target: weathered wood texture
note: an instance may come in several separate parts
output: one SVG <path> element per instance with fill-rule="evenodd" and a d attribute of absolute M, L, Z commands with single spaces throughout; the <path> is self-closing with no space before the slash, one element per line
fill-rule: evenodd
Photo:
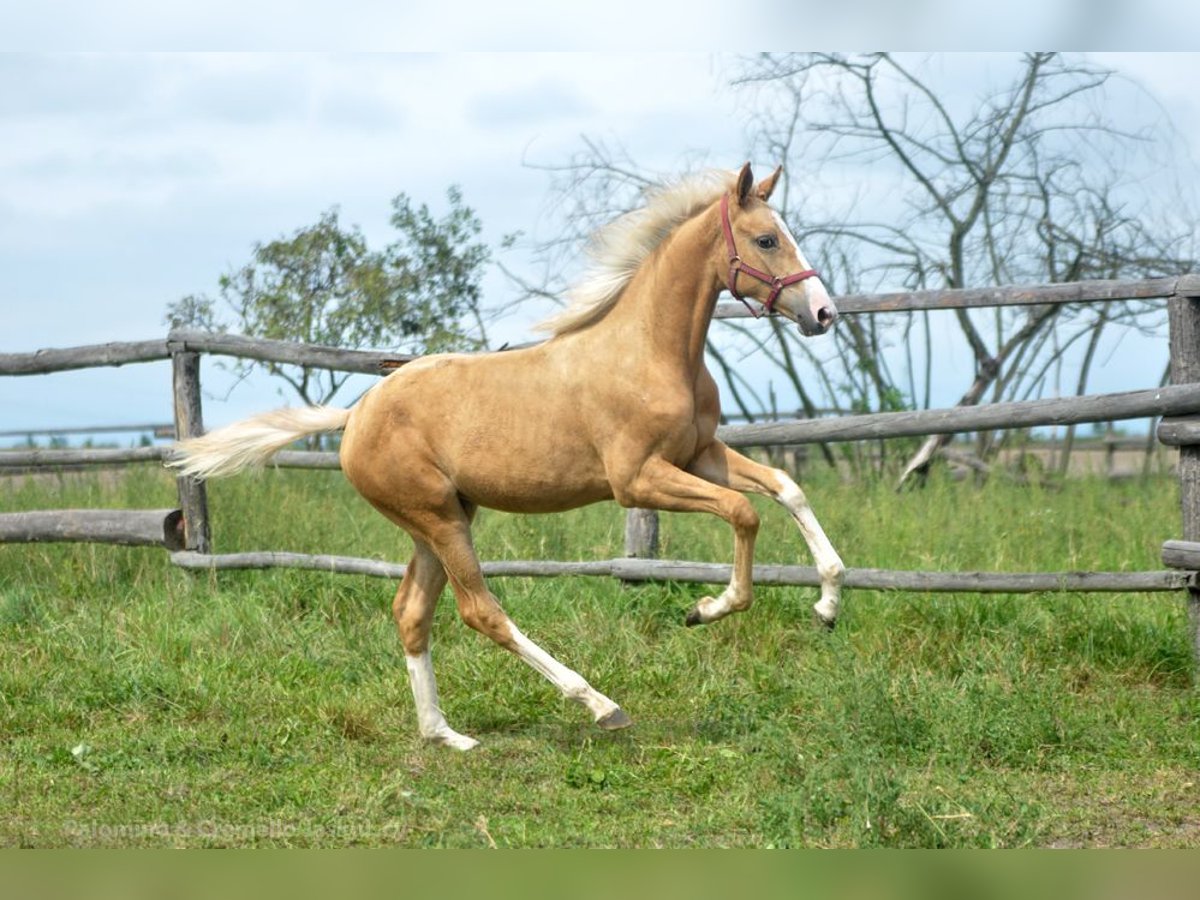
<path fill-rule="evenodd" d="M 364 575 L 394 579 L 402 578 L 407 567 L 403 564 L 362 558 L 328 555 L 315 555 L 276 551 L 221 554 L 203 554 L 190 551 L 172 553 L 171 560 L 174 564 L 191 569 L 236 569 L 297 568 L 343 574 Z M 556 577 L 566 575 L 611 575 L 612 562 L 608 561 L 585 562 L 525 561 L 496 561 L 483 563 L 484 575 L 500 577 Z"/>
<path fill-rule="evenodd" d="M 325 346 L 201 331 L 193 329 L 173 329 L 166 339 L 132 342 L 119 342 L 64 348 L 47 348 L 28 353 L 0 354 L 0 375 L 32 375 L 99 366 L 118 366 L 133 363 L 169 359 L 174 351 L 209 353 L 283 364 L 291 364 L 376 375 L 385 370 L 384 362 L 392 362 L 391 369 L 416 357 L 385 351 L 349 350 Z"/>
<path fill-rule="evenodd" d="M 1159 422 L 1156 432 L 1157 438 L 1161 443 L 1171 446 L 1185 446 L 1200 445 L 1200 416 L 1184 416 L 1186 417 L 1164 418 Z"/>
<path fill-rule="evenodd" d="M 414 357 L 383 351 L 350 350 L 318 345 L 248 337 L 239 335 L 214 333 L 191 329 L 173 329 L 167 339 L 171 345 L 192 352 L 209 353 L 283 364 L 288 364 L 367 374 L 379 374 L 384 368 L 384 362 L 409 361 Z"/>
<path fill-rule="evenodd" d="M 864 568 L 847 569 L 844 586 L 857 589 L 984 593 L 1158 591 L 1177 590 L 1187 584 L 1187 574 L 1175 572 L 1057 572 L 1035 573 L 971 572 L 948 573 Z M 719 584 L 727 583 L 733 570 L 729 564 L 721 564 L 623 559 L 613 561 L 613 574 L 625 581 L 659 580 Z M 814 566 L 764 565 L 754 566 L 754 582 L 759 585 L 797 585 L 818 587 L 822 583 Z"/>
<path fill-rule="evenodd" d="M 143 447 L 124 449 L 62 449 L 0 450 L 0 467 L 56 467 L 72 465 L 121 465 L 161 460 L 167 451 L 164 447 Z"/>
<path fill-rule="evenodd" d="M 19 437 L 36 435 L 43 436 L 55 436 L 106 433 L 148 433 L 163 437 L 173 437 L 174 432 L 172 423 L 151 423 L 147 424 L 99 425 L 79 427 L 13 429 L 0 431 L 0 437 Z"/>
<path fill-rule="evenodd" d="M 844 585 L 849 588 L 941 592 L 1003 593 L 1054 592 L 1150 592 L 1178 590 L 1188 584 L 1190 574 L 1176 571 L 1143 572 L 951 573 L 865 569 L 847 569 Z M 587 576 L 615 577 L 623 581 L 669 581 L 725 585 L 731 576 L 731 565 L 623 558 L 610 560 L 578 562 L 542 561 L 495 561 L 482 563 L 485 576 L 538 577 Z M 206 555 L 192 552 L 177 552 L 170 557 L 175 564 L 192 569 L 254 569 L 274 567 L 304 568 L 342 574 L 368 575 L 393 579 L 402 578 L 406 567 L 402 564 L 350 557 L 273 552 Z M 818 587 L 821 582 L 815 567 L 784 565 L 755 565 L 754 578 L 755 584 Z"/>
<path fill-rule="evenodd" d="M 1162 550 L 1162 563 L 1169 568 L 1185 569 L 1194 572 L 1200 571 L 1200 542 L 1192 541 L 1169 540 L 1164 543 Z"/>
<path fill-rule="evenodd" d="M 268 465 L 286 468 L 317 469 L 340 469 L 339 454 L 335 451 L 280 451 L 269 460 Z"/>
<path fill-rule="evenodd" d="M 0 450 L 0 469 L 13 468 L 28 469 L 94 465 L 101 466 L 133 464 L 170 459 L 173 453 L 169 446 L 117 449 L 66 449 Z M 268 465 L 286 468 L 321 469 L 340 469 L 338 452 L 290 451 L 280 451 L 268 461 Z"/>
<path fill-rule="evenodd" d="M 1006 286 L 989 288 L 932 290 L 875 294 L 854 294 L 835 297 L 834 301 L 841 314 L 867 314 L 885 312 L 973 308 L 1134 300 L 1166 299 L 1178 293 L 1200 293 L 1200 277 L 1189 275 L 1130 281 L 1099 280 L 1026 286 Z M 715 318 L 748 318 L 753 314 L 740 302 L 718 303 Z"/>
<path fill-rule="evenodd" d="M 983 406 L 846 416 L 835 418 L 725 426 L 718 430 L 718 437 L 734 447 L 795 443 L 827 442 L 965 432 L 983 430 L 1106 421 L 1153 416 L 1173 416 L 1200 412 L 1200 384 L 1180 384 L 1162 388 L 1118 393 L 991 404 Z"/>
<path fill-rule="evenodd" d="M 627 511 L 624 537 L 625 553 L 628 557 L 653 559 L 657 557 L 659 545 L 659 517 L 656 510 L 633 508 Z"/>
<path fill-rule="evenodd" d="M 172 354 L 174 419 L 176 434 L 182 439 L 203 434 L 199 357 L 196 352 L 177 351 Z M 183 511 L 187 549 L 204 553 L 211 552 L 211 532 L 209 520 L 206 488 L 203 481 L 189 476 L 177 477 L 180 506 Z"/>
<path fill-rule="evenodd" d="M 80 542 L 162 547 L 172 551 L 182 550 L 184 546 L 182 511 L 177 509 L 139 510 L 111 510 L 71 509 L 0 514 L 0 543 Z"/>
<path fill-rule="evenodd" d="M 1174 387 L 1200 387 L 1200 298 L 1179 296 L 1169 303 L 1170 351 L 1170 376 Z M 1180 445 L 1178 471 L 1182 519 L 1182 536 L 1185 541 L 1200 542 L 1200 445 Z M 1194 586 L 1189 591 L 1189 615 L 1194 659 L 1200 663 L 1200 589 Z"/>
<path fill-rule="evenodd" d="M 28 353 L 0 354 L 0 375 L 31 375 L 101 366 L 118 366 L 131 363 L 168 359 L 170 355 L 166 340 L 159 339 L 139 342 L 117 342 L 68 348 L 47 348 Z"/>

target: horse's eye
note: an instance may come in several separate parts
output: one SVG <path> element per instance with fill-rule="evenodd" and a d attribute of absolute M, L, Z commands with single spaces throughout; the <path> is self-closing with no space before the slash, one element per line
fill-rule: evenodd
<path fill-rule="evenodd" d="M 756 239 L 756 243 L 759 248 L 765 250 L 775 249 L 778 245 L 777 239 L 774 235 L 768 234 L 757 237 Z"/>

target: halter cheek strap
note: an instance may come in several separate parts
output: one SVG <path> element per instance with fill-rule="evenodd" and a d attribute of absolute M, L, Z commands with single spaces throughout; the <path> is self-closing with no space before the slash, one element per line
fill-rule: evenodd
<path fill-rule="evenodd" d="M 747 307 L 756 319 L 764 313 L 751 306 L 737 289 L 738 274 L 743 273 L 771 287 L 771 292 L 762 307 L 768 315 L 773 313 L 773 307 L 781 291 L 786 287 L 819 275 L 816 269 L 808 269 L 784 276 L 772 276 L 748 265 L 738 255 L 732 230 L 729 212 L 729 193 L 724 193 L 721 199 L 721 221 L 729 262 L 729 270 L 727 284 L 730 293 Z"/>

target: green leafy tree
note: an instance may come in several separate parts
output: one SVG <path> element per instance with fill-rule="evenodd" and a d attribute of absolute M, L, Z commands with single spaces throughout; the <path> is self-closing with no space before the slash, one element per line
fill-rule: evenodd
<path fill-rule="evenodd" d="M 342 226 L 336 207 L 323 213 L 315 224 L 267 243 L 255 244 L 250 262 L 219 277 L 217 299 L 204 295 L 188 295 L 169 305 L 166 320 L 171 327 L 192 327 L 345 348 L 384 347 L 411 354 L 480 348 L 486 345 L 480 283 L 491 252 L 479 238 L 483 226 L 455 186 L 446 191 L 450 210 L 439 219 L 422 203 L 418 208 L 403 192 L 393 199 L 391 223 L 397 233 L 396 239 L 381 250 L 372 250 L 358 226 Z M 348 374 L 300 366 L 246 360 L 236 367 L 241 375 L 260 367 L 285 381 L 305 404 L 327 404 L 347 381 Z"/>

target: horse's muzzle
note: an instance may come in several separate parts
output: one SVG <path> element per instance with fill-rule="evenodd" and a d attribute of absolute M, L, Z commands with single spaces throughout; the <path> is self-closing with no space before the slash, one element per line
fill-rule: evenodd
<path fill-rule="evenodd" d="M 796 317 L 797 324 L 802 334 L 807 337 L 815 336 L 823 334 L 830 330 L 837 321 L 838 315 L 836 308 L 831 304 L 821 306 L 810 315 L 800 315 Z"/>

